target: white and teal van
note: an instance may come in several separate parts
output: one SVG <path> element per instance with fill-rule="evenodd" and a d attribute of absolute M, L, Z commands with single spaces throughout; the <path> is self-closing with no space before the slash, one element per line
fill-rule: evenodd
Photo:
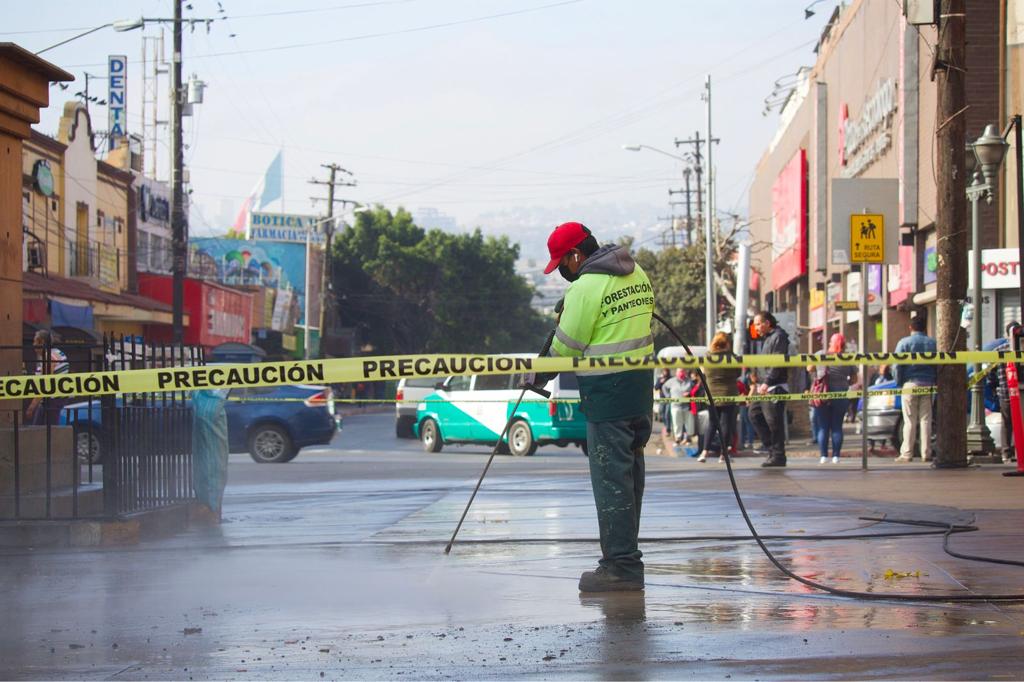
<path fill-rule="evenodd" d="M 493 445 L 502 431 L 519 396 L 524 376 L 520 375 L 486 375 L 449 377 L 418 405 L 414 430 L 427 452 L 439 452 L 445 444 L 456 443 Z M 550 400 L 528 390 L 515 415 L 515 419 L 505 439 L 506 450 L 516 456 L 533 455 L 539 445 L 555 444 L 563 447 L 570 444 L 578 445 L 586 452 L 586 422 L 579 408 L 580 398 L 576 375 L 572 373 L 561 373 L 544 387 L 552 393 Z"/>

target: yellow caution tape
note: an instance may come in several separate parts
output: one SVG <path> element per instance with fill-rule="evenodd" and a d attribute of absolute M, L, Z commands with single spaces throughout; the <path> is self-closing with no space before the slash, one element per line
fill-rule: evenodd
<path fill-rule="evenodd" d="M 714 396 L 714 403 L 719 404 L 755 402 L 792 401 L 850 399 L 859 399 L 862 395 L 861 390 L 851 390 L 822 393 L 783 393 L 756 395 Z M 328 400 L 338 404 L 368 405 L 419 404 L 431 404 L 452 403 L 452 399 L 442 398 L 432 398 L 428 396 L 420 399 L 374 398 L 332 398 Z M 869 391 L 868 396 L 872 397 L 892 395 L 904 395 L 908 392 L 913 395 L 926 395 L 936 393 L 937 387 L 917 387 L 908 391 L 901 389 L 877 389 Z M 268 403 L 306 402 L 308 398 L 240 397 L 228 397 L 230 402 L 249 403 Z M 547 402 L 563 404 L 579 404 L 580 398 L 545 398 L 527 393 L 523 402 Z M 671 403 L 688 404 L 692 402 L 707 403 L 708 398 L 701 396 L 674 399 L 670 398 L 655 398 L 654 403 Z M 460 396 L 455 403 L 510 403 L 508 398 L 469 398 Z"/>
<path fill-rule="evenodd" d="M 968 388 L 971 388 L 985 379 L 987 375 L 997 367 L 999 363 L 993 363 L 988 365 L 983 369 L 971 375 L 968 384 Z"/>
<path fill-rule="evenodd" d="M 658 358 L 654 355 L 638 358 L 606 357 L 567 358 L 553 357 L 536 358 L 495 355 L 446 354 L 327 359 L 306 361 L 216 365 L 212 366 L 131 370 L 90 373 L 0 377 L 0 399 L 41 397 L 46 398 L 98 395 L 302 384 L 346 383 L 406 378 L 565 372 L 598 373 L 645 369 L 678 368 L 767 368 L 782 367 L 920 364 L 933 365 L 975 364 L 1024 361 L 1024 352 L 1004 351 L 962 351 L 926 353 L 868 353 L 720 356 Z"/>

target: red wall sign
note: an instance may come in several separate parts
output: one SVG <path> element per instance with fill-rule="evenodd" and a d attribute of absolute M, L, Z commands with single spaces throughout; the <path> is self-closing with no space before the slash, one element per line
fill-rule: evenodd
<path fill-rule="evenodd" d="M 806 152 L 801 148 L 781 171 L 772 188 L 772 289 L 778 289 L 807 273 L 808 267 L 807 213 L 808 207 Z"/>
<path fill-rule="evenodd" d="M 214 283 L 186 277 L 183 289 L 183 306 L 189 317 L 189 324 L 184 330 L 184 341 L 189 344 L 211 347 L 227 342 L 249 343 L 251 339 L 252 303 L 252 294 L 233 289 Z M 172 302 L 172 278 L 168 276 L 147 274 L 139 274 L 139 291 L 142 295 L 167 303 Z M 157 341 L 170 340 L 171 328 L 165 324 L 147 329 L 147 335 Z"/>

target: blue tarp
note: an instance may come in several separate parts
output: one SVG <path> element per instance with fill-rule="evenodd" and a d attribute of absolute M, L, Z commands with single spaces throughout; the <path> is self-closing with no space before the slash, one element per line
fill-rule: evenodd
<path fill-rule="evenodd" d="M 227 477 L 228 453 L 228 429 L 225 408 L 227 391 L 211 390 L 200 390 L 194 392 L 192 399 L 193 415 L 193 432 L 192 436 L 193 458 L 193 486 L 198 500 L 219 514 Z"/>
<path fill-rule="evenodd" d="M 72 327 L 85 330 L 94 330 L 93 308 L 89 305 L 79 306 L 62 303 L 51 299 L 50 304 L 51 327 Z"/>

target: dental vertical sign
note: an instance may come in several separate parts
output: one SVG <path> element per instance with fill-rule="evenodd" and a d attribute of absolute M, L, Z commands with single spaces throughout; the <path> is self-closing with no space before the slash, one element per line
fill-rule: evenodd
<path fill-rule="evenodd" d="M 126 137 L 127 123 L 126 96 L 127 76 L 126 78 L 127 59 L 126 55 L 110 55 L 108 59 L 108 149 L 112 150 L 116 148 L 118 141 Z"/>

